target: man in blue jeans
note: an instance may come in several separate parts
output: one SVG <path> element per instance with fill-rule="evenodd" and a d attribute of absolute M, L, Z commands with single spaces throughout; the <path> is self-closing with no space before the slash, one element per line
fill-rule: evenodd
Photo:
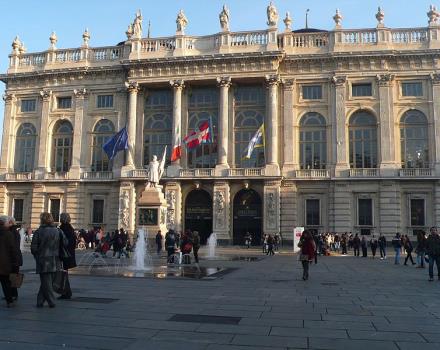
<path fill-rule="evenodd" d="M 438 266 L 437 267 L 438 278 L 440 281 L 440 237 L 436 227 L 432 227 L 430 231 L 431 231 L 426 243 L 426 251 L 429 256 L 429 281 L 433 281 L 434 263 Z"/>
<path fill-rule="evenodd" d="M 396 233 L 396 235 L 392 240 L 392 245 L 395 251 L 395 264 L 400 264 L 400 260 L 401 246 L 402 246 L 400 233 Z"/>

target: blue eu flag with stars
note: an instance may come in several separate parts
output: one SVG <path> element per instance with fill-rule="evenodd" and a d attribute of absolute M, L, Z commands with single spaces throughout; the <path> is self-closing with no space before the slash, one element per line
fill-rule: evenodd
<path fill-rule="evenodd" d="M 112 160 L 120 150 L 121 151 L 128 149 L 128 135 L 126 127 L 124 127 L 103 145 L 103 149 L 107 155 L 110 160 Z"/>

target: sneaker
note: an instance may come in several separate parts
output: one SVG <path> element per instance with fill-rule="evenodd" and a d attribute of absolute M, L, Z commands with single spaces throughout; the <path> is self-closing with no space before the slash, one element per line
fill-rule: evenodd
<path fill-rule="evenodd" d="M 383 256 L 382 258 L 381 256 L 380 260 L 384 260 Z"/>

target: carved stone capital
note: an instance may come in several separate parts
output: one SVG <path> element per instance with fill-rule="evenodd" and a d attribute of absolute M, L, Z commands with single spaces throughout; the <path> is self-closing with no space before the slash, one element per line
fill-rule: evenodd
<path fill-rule="evenodd" d="M 345 85 L 346 81 L 347 81 L 347 77 L 345 76 L 336 76 L 336 75 L 331 78 L 331 81 L 336 87 Z"/>
<path fill-rule="evenodd" d="M 269 87 L 273 86 L 277 86 L 280 82 L 280 76 L 276 74 L 271 74 L 273 75 L 266 75 L 265 79 L 268 86 Z"/>
<path fill-rule="evenodd" d="M 376 77 L 377 81 L 379 86 L 389 86 L 392 82 L 394 79 L 394 75 L 390 74 L 378 74 Z"/>
<path fill-rule="evenodd" d="M 217 83 L 219 87 L 223 87 L 228 88 L 231 86 L 231 77 L 218 77 L 217 79 Z"/>
<path fill-rule="evenodd" d="M 184 82 L 184 80 L 177 79 L 179 80 L 170 80 L 170 84 L 173 89 L 183 89 L 185 87 Z"/>
<path fill-rule="evenodd" d="M 140 91 L 140 87 L 138 82 L 136 81 L 129 81 L 124 83 L 126 88 L 129 93 L 138 93 Z"/>
<path fill-rule="evenodd" d="M 440 73 L 432 73 L 431 75 L 430 73 L 430 78 L 433 85 L 439 85 L 440 83 Z"/>
<path fill-rule="evenodd" d="M 41 90 L 40 93 L 40 95 L 43 101 L 49 101 L 50 98 L 52 94 L 52 91 L 50 90 Z"/>
<path fill-rule="evenodd" d="M 75 97 L 78 98 L 85 98 L 87 97 L 89 93 L 87 89 L 83 88 L 81 89 L 74 89 L 73 92 Z"/>
<path fill-rule="evenodd" d="M 15 95 L 11 93 L 5 92 L 2 97 L 5 103 L 5 104 L 9 104 L 10 103 L 14 100 L 15 96 Z"/>
<path fill-rule="evenodd" d="M 293 90 L 295 85 L 295 79 L 282 79 L 281 81 L 283 85 L 283 89 L 286 90 Z"/>

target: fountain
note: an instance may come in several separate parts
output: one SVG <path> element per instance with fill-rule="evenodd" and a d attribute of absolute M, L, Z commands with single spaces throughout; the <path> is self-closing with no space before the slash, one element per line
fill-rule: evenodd
<path fill-rule="evenodd" d="M 134 258 L 134 263 L 131 268 L 132 270 L 139 271 L 144 271 L 151 270 L 152 263 L 152 259 L 148 251 L 148 233 L 146 233 L 144 229 L 138 229 L 138 235 L 135 247 Z"/>
<path fill-rule="evenodd" d="M 217 235 L 216 233 L 212 233 L 209 237 L 207 242 L 208 248 L 208 253 L 207 257 L 210 258 L 214 258 L 216 257 L 217 239 Z"/>

